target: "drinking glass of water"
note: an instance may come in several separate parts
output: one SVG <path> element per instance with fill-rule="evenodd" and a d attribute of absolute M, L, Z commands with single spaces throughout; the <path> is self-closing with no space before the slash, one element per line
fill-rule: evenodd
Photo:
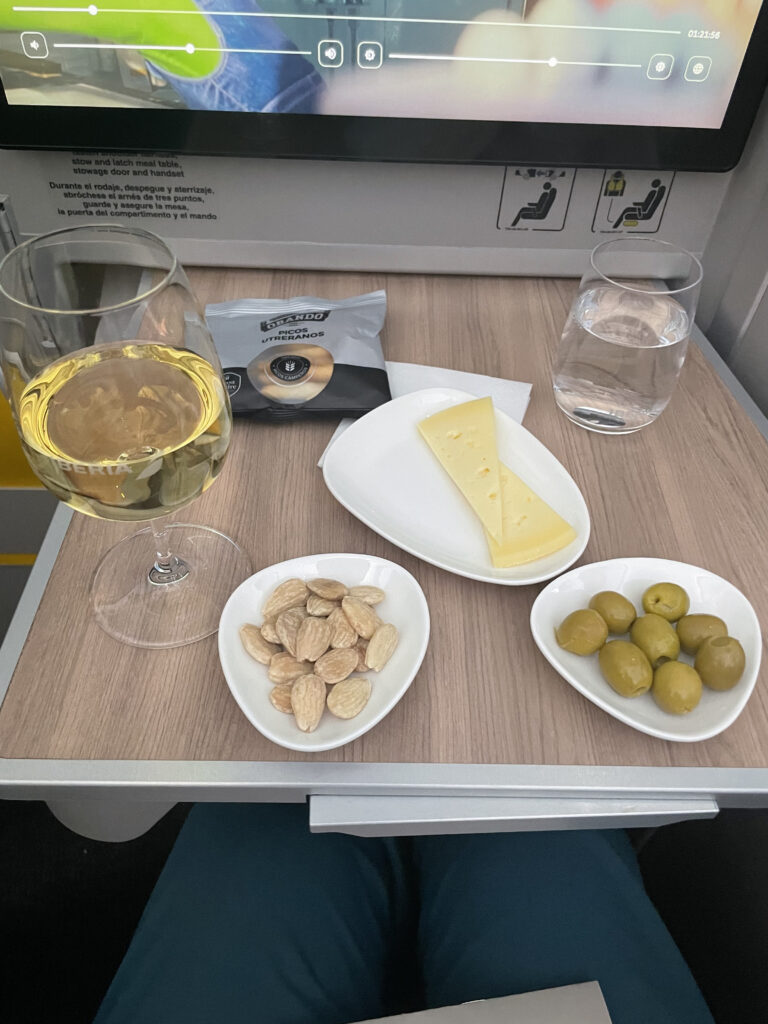
<path fill-rule="evenodd" d="M 556 403 L 569 419 L 586 429 L 609 434 L 628 434 L 654 421 L 669 403 L 685 359 L 689 335 L 694 319 L 703 271 L 700 262 L 690 253 L 670 243 L 652 238 L 623 236 L 598 245 L 591 254 L 589 271 L 584 275 L 564 328 L 553 373 L 553 384 Z"/>

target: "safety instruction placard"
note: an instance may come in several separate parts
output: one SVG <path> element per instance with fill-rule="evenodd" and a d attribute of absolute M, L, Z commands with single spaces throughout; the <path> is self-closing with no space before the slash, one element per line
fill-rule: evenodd
<path fill-rule="evenodd" d="M 660 227 L 675 175 L 672 171 L 610 169 L 605 171 L 597 200 L 592 227 L 593 233 L 655 233 Z"/>
<path fill-rule="evenodd" d="M 496 227 L 501 230 L 532 231 L 560 231 L 564 228 L 575 177 L 575 170 L 571 168 L 536 168 L 506 167 Z"/>
<path fill-rule="evenodd" d="M 47 187 L 58 217 L 80 223 L 89 219 L 118 222 L 148 222 L 150 226 L 200 223 L 198 227 L 206 227 L 219 216 L 215 190 L 207 181 L 189 180 L 179 158 L 169 154 L 132 154 L 79 152 L 57 155 L 56 167 L 49 176 Z"/>

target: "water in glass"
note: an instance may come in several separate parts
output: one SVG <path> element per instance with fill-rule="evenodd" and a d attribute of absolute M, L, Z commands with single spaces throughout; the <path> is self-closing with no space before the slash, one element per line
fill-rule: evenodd
<path fill-rule="evenodd" d="M 629 433 L 653 421 L 665 407 L 670 399 L 685 358 L 690 327 L 688 315 L 675 299 L 663 293 L 626 289 L 607 282 L 596 284 L 582 293 L 574 304 L 565 326 L 553 378 L 556 402 L 564 413 L 582 426 L 605 433 Z"/>

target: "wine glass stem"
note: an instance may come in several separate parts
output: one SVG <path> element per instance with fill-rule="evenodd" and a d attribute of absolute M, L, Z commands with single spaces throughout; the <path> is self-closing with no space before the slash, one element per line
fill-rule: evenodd
<path fill-rule="evenodd" d="M 166 526 L 157 524 L 153 519 L 150 523 L 152 531 L 156 555 L 154 566 L 158 571 L 167 572 L 171 572 L 173 568 L 174 556 L 170 553 L 168 538 L 168 531 Z"/>
<path fill-rule="evenodd" d="M 155 552 L 155 561 L 149 573 L 149 581 L 156 585 L 177 583 L 188 575 L 189 567 L 185 562 L 171 553 L 168 536 L 168 529 L 166 525 L 160 525 L 159 521 L 151 520 L 150 525 L 153 537 Z M 163 519 L 163 524 L 167 521 Z"/>

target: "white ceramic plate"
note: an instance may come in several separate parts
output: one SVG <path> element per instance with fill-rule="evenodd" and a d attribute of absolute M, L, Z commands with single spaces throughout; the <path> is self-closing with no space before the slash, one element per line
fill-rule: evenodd
<path fill-rule="evenodd" d="M 343 745 L 364 734 L 384 718 L 405 694 L 421 665 L 428 643 L 430 624 L 428 607 L 423 591 L 412 575 L 399 565 L 381 558 L 355 554 L 322 554 L 293 559 L 265 568 L 242 583 L 229 598 L 221 616 L 218 637 L 219 655 L 223 671 L 231 692 L 246 717 L 264 736 L 280 746 L 305 752 L 329 750 Z M 369 702 L 358 716 L 350 720 L 337 719 L 326 710 L 318 727 L 313 733 L 305 734 L 298 729 L 292 716 L 278 712 L 267 698 L 273 684 L 268 680 L 267 668 L 250 657 L 242 647 L 238 630 L 246 623 L 262 624 L 261 609 L 266 599 L 279 583 L 292 577 L 337 579 L 349 586 L 364 584 L 374 585 L 386 590 L 386 599 L 376 608 L 382 619 L 395 625 L 401 635 L 398 647 L 389 662 L 379 673 L 366 673 L 373 685 Z"/>
<path fill-rule="evenodd" d="M 683 742 L 695 742 L 715 736 L 733 723 L 745 706 L 754 688 L 760 663 L 762 646 L 759 622 L 752 606 L 743 594 L 729 582 L 704 569 L 674 561 L 650 558 L 623 558 L 581 566 L 553 581 L 539 594 L 532 608 L 530 623 L 535 642 L 552 666 L 575 688 L 591 701 L 621 721 L 652 736 Z M 690 597 L 690 613 L 712 613 L 724 619 L 730 634 L 741 642 L 746 656 L 745 671 L 739 683 L 731 691 L 715 692 L 705 687 L 699 706 L 686 716 L 670 715 L 659 708 L 650 693 L 631 699 L 621 697 L 609 686 L 600 673 L 597 655 L 582 657 L 563 650 L 555 640 L 554 629 L 571 611 L 586 607 L 594 594 L 603 590 L 614 590 L 624 594 L 642 614 L 641 596 L 647 587 L 658 582 L 673 582 L 683 587 Z M 681 654 L 680 660 L 692 663 L 692 659 Z"/>
<path fill-rule="evenodd" d="M 323 471 L 326 484 L 336 499 L 370 528 L 409 553 L 448 571 L 477 580 L 505 585 L 526 585 L 550 579 L 572 565 L 584 551 L 590 534 L 590 517 L 581 492 L 566 470 L 539 440 L 504 413 L 496 409 L 497 447 L 502 460 L 576 529 L 577 536 L 569 545 L 555 554 L 518 567 L 497 570 L 492 566 L 482 526 L 470 507 L 418 433 L 417 424 L 425 418 L 452 405 L 469 401 L 477 396 L 450 388 L 431 388 L 406 395 L 382 405 L 352 424 L 333 444 L 325 456 Z"/>

